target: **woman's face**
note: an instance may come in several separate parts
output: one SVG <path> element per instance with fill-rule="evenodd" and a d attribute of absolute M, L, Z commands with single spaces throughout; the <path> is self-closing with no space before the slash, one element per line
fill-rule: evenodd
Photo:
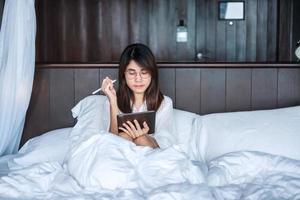
<path fill-rule="evenodd" d="M 144 68 L 140 67 L 134 60 L 131 60 L 127 66 L 126 70 L 125 71 L 125 77 L 127 86 L 131 89 L 134 94 L 144 94 L 146 90 L 149 86 L 151 82 L 151 75 L 149 71 Z"/>

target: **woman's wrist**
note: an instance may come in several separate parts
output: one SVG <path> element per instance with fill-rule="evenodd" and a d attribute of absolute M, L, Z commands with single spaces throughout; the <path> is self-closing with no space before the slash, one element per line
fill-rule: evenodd
<path fill-rule="evenodd" d="M 138 145 L 145 146 L 149 146 L 153 148 L 159 147 L 155 140 L 155 139 L 150 136 L 146 134 L 141 136 L 140 136 L 134 139 L 133 142 Z"/>
<path fill-rule="evenodd" d="M 123 132 L 119 133 L 118 132 L 118 136 L 119 136 L 123 138 L 133 142 L 133 140 L 130 136 Z"/>
<path fill-rule="evenodd" d="M 156 141 L 154 137 L 153 139 L 153 137 L 148 135 L 148 139 L 151 141 L 153 149 L 154 148 L 160 147 L 159 146 Z"/>
<path fill-rule="evenodd" d="M 117 100 L 109 100 L 112 113 L 114 113 L 119 114 L 119 110 L 117 102 Z"/>
<path fill-rule="evenodd" d="M 109 97 L 108 99 L 111 105 L 116 106 L 117 106 L 117 98 L 115 97 Z"/>

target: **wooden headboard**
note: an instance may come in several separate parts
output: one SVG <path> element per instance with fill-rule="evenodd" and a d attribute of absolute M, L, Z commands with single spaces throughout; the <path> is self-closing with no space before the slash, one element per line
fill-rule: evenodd
<path fill-rule="evenodd" d="M 201 114 L 237 111 L 265 109 L 300 105 L 300 64 L 269 63 L 159 63 L 160 81 L 160 85 L 163 93 L 171 97 L 176 108 Z M 59 128 L 73 126 L 75 122 L 71 115 L 71 109 L 76 103 L 99 87 L 102 79 L 106 76 L 117 77 L 117 63 L 101 64 L 74 63 L 72 64 L 43 64 L 41 63 L 36 65 L 36 69 L 32 95 L 30 104 L 27 114 L 25 126 L 22 138 L 21 145 L 31 138 L 47 131 Z"/>

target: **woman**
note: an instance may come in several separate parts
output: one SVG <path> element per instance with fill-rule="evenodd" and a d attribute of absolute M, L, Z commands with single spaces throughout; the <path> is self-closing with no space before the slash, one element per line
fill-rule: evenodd
<path fill-rule="evenodd" d="M 138 145 L 147 146 L 154 148 L 161 147 L 166 147 L 172 144 L 175 138 L 171 136 L 174 129 L 173 120 L 173 110 L 172 101 L 169 97 L 163 96 L 159 88 L 158 81 L 158 71 L 154 56 L 149 48 L 142 44 L 131 44 L 123 52 L 120 59 L 119 70 L 119 84 L 118 91 L 115 90 L 111 79 L 107 77 L 103 80 L 101 88 L 104 93 L 108 97 L 110 109 L 110 132 L 133 142 Z M 124 123 L 122 127 L 118 127 L 117 122 L 117 114 L 121 113 L 140 112 L 147 110 L 156 110 L 156 118 L 155 133 L 153 137 L 148 135 L 149 127 L 145 122 L 141 125 L 135 120 L 131 122 Z"/>
<path fill-rule="evenodd" d="M 181 182 L 190 181 L 186 178 L 187 170 L 182 171 L 180 165 L 190 162 L 186 159 L 186 155 L 178 150 L 178 148 L 165 148 L 175 143 L 173 112 L 172 100 L 168 97 L 162 95 L 158 83 L 158 71 L 153 54 L 148 47 L 142 44 L 132 44 L 127 47 L 122 54 L 120 60 L 119 70 L 118 91 L 114 89 L 113 81 L 107 77 L 103 80 L 101 88 L 108 98 L 106 102 L 102 103 L 101 118 L 101 132 L 97 129 L 93 129 L 79 127 L 79 131 L 73 130 L 71 134 L 75 133 L 71 140 L 73 144 L 68 157 L 68 168 L 69 172 L 78 182 L 78 183 L 86 188 L 103 188 L 111 190 L 118 189 L 137 189 L 143 191 L 149 191 L 155 188 L 162 183 L 166 185 Z M 138 124 L 136 121 L 128 122 L 119 128 L 117 124 L 117 115 L 122 112 L 125 113 L 146 111 L 147 110 L 155 110 L 156 114 L 155 131 L 152 137 L 148 134 L 149 128 L 147 124 Z M 190 177 L 194 178 L 196 173 L 193 173 Z M 129 197 L 125 199 L 133 199 Z M 192 165 L 191 162 L 188 167 Z"/>

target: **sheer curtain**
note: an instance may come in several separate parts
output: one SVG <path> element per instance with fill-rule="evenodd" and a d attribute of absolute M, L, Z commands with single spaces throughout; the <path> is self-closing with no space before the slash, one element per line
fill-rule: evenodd
<path fill-rule="evenodd" d="M 0 156 L 17 152 L 23 129 L 26 112 L 28 107 L 32 89 L 35 64 L 35 46 L 36 24 L 34 0 L 6 0 L 5 2 L 0 35 Z"/>

